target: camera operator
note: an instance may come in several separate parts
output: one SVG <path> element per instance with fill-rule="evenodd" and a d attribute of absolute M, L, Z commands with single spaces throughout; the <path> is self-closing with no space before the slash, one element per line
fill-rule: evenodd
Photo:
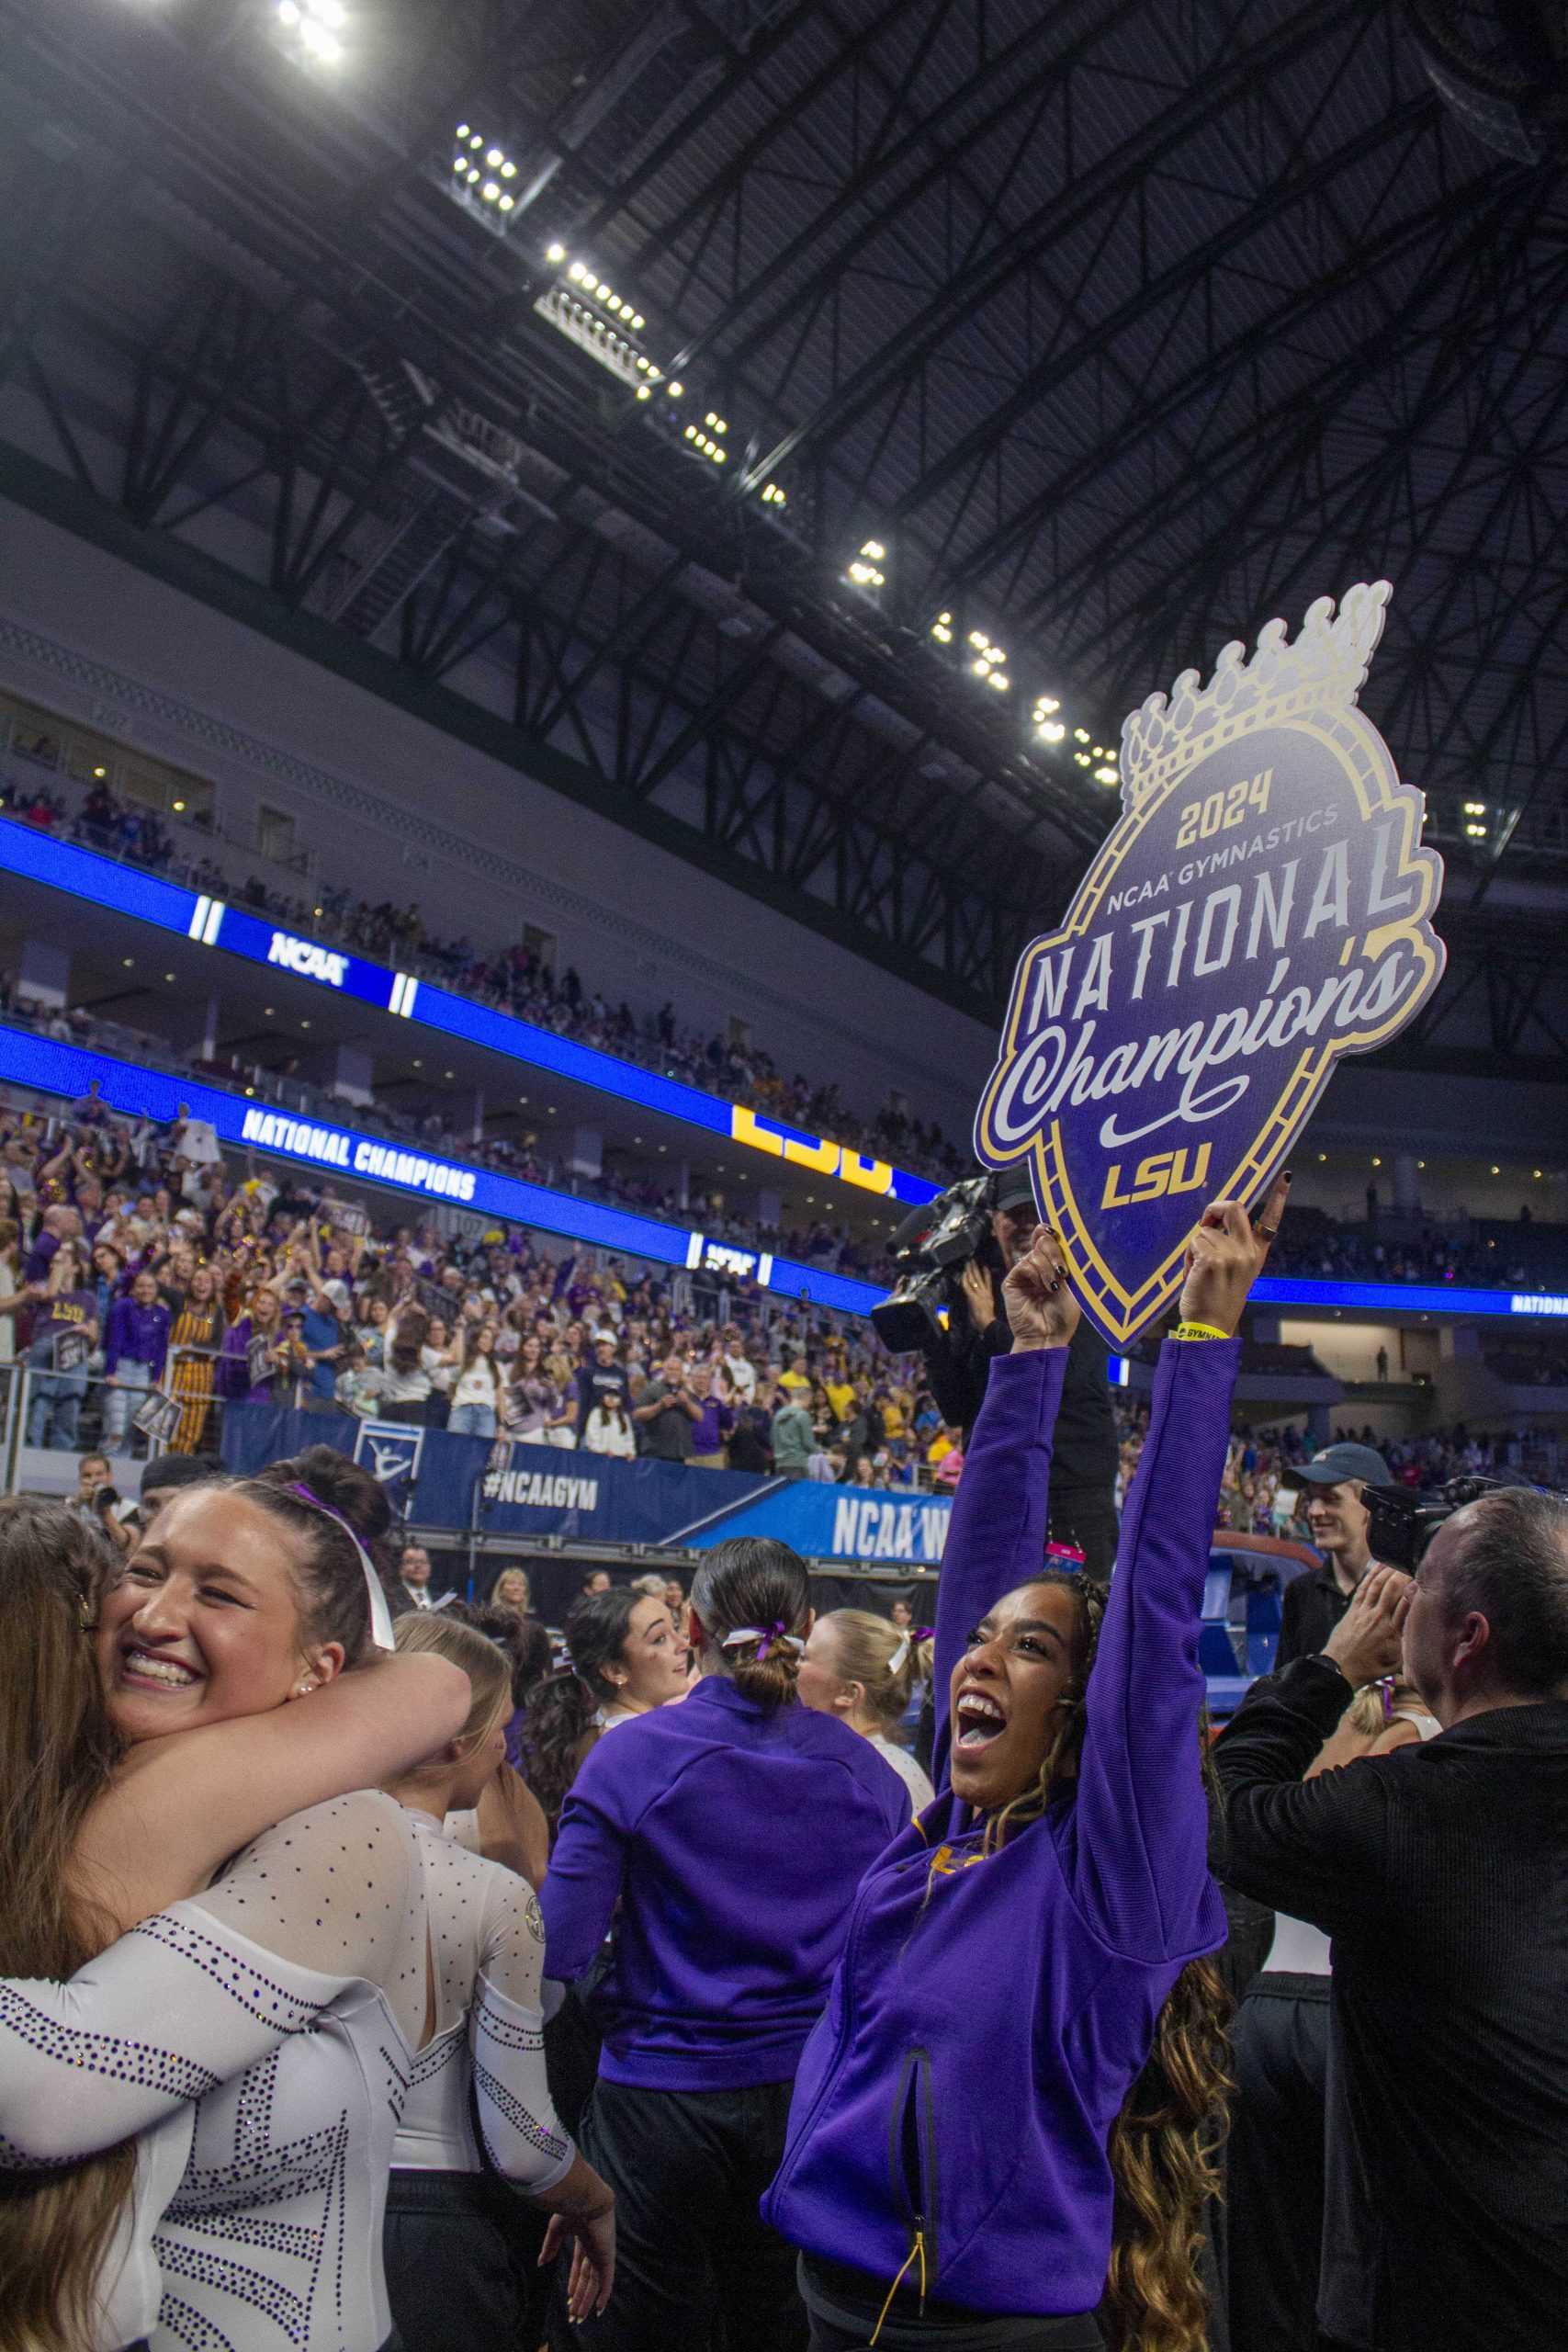
<path fill-rule="evenodd" d="M 1026 1170 L 999 1178 L 988 1239 L 963 1269 L 946 1334 L 934 1329 L 920 1343 L 929 1385 L 945 1421 L 963 1429 L 965 1447 L 985 1396 L 992 1361 L 1009 1354 L 1012 1344 L 1002 1289 L 1006 1276 L 1025 1255 L 1040 1218 Z M 1115 1560 L 1118 1530 L 1113 1500 L 1118 1445 L 1109 1390 L 1107 1350 L 1081 1318 L 1070 1346 L 1055 1436 L 1049 1504 L 1049 1536 L 1083 1552 L 1088 1574 L 1108 1581 Z"/>
<path fill-rule="evenodd" d="M 1333 1938 L 1326 2197 L 1317 2320 L 1330 2342 L 1371 2352 L 1427 2352 L 1438 2344 L 1522 2352 L 1559 2339 L 1568 2299 L 1568 1499 L 1527 1489 L 1498 1489 L 1437 1521 L 1414 1580 L 1387 1566 L 1370 1569 L 1322 1651 L 1257 1684 L 1213 1753 L 1225 1801 L 1218 1872 L 1256 1898 L 1315 1925 Z M 1402 1668 L 1443 1728 L 1438 1737 L 1302 1782 L 1302 1777 L 1358 1687 L 1394 1668 Z"/>

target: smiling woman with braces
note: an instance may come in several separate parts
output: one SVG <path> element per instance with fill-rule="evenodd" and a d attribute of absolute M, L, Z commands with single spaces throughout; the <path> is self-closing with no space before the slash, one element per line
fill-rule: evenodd
<path fill-rule="evenodd" d="M 1200 1765 L 1197 1633 L 1238 1352 L 1232 1335 L 1277 1227 L 1285 1179 L 1255 1227 L 1235 1202 L 1213 1204 L 1190 1238 L 1179 1326 L 1162 1349 L 1146 1446 L 1126 1508 L 1111 1596 L 1043 1565 L 1051 1444 L 1068 1345 L 1079 1316 L 1055 1238 L 1042 1229 L 1005 1284 L 1013 1351 L 995 1362 L 955 1502 L 938 1592 L 936 1800 L 877 1862 L 858 1895 L 830 2004 L 801 2062 L 784 2162 L 762 2211 L 798 2246 L 814 2352 L 1032 2349 L 1073 2352 L 1102 2345 L 1099 2311 L 1119 2352 L 1203 2352 L 1208 2312 L 1191 2261 L 1224 2083 L 1220 1984 L 1206 1957 L 1225 1940 L 1224 1910 L 1206 1869 L 1207 1814 Z"/>

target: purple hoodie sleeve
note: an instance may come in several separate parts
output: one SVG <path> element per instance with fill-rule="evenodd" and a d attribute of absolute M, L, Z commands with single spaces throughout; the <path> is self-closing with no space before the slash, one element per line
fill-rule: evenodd
<path fill-rule="evenodd" d="M 547 1978 L 570 1983 L 584 1974 L 604 1945 L 621 1890 L 626 1838 L 630 1823 L 623 1821 L 615 1776 L 606 1767 L 604 1737 L 590 1752 L 563 1806 L 558 1837 L 538 1896 L 547 1940 L 543 1972 Z"/>
<path fill-rule="evenodd" d="M 995 1359 L 955 1497 L 939 1579 L 933 1676 L 935 1717 L 932 1778 L 939 1790 L 947 1783 L 950 1737 L 948 1698 L 953 1668 L 968 1643 L 969 1634 L 997 1600 L 1043 1567 L 1052 1438 L 1069 1352 L 1065 1346 L 1015 1352 Z"/>
<path fill-rule="evenodd" d="M 1231 1396 L 1239 1357 L 1239 1341 L 1165 1342 L 1156 1372 L 1149 1431 L 1123 1513 L 1116 1569 L 1085 1702 L 1085 1734 L 1077 1792 L 1074 1895 L 1085 1916 L 1118 1952 L 1138 1959 L 1168 1959 L 1194 1946 L 1197 1900 L 1207 1882 L 1208 1818 L 1200 1767 L 1200 1711 L 1206 1687 L 1197 1661 L 1201 1610 L 1216 1506 L 1228 1442 Z"/>

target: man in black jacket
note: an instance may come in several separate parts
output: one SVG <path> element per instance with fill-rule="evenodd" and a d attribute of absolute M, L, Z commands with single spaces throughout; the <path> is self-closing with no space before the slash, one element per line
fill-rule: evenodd
<path fill-rule="evenodd" d="M 1431 1541 L 1414 1585 L 1389 1567 L 1371 1570 L 1322 1652 L 1257 1685 L 1213 1751 L 1226 1807 L 1216 1871 L 1252 1896 L 1315 1924 L 1334 1937 L 1326 2215 L 1317 2315 L 1329 2341 L 1367 2352 L 1433 2352 L 1438 2346 L 1529 2352 L 1563 2340 L 1568 2301 L 1568 1500 L 1523 1489 L 1491 1492 L 1450 1519 Z M 1403 1635 L 1404 1669 L 1444 1729 L 1434 1740 L 1302 1781 L 1357 1685 L 1393 1668 Z"/>
<path fill-rule="evenodd" d="M 1114 1503 L 1117 1439 L 1108 1385 L 1108 1355 L 1103 1342 L 1081 1317 L 1069 1348 L 1064 1389 L 1055 1430 L 1049 1509 L 1049 1535 L 1081 1549 L 1089 1574 L 1108 1581 L 1114 1565 L 1118 1531 Z M 963 1306 L 954 1305 L 946 1334 L 930 1339 L 922 1348 L 929 1386 L 945 1422 L 963 1430 L 965 1447 L 985 1396 L 991 1360 L 1010 1351 L 1012 1336 L 1006 1318 L 1001 1285 L 1006 1274 L 1027 1251 L 1039 1217 L 1026 1169 L 999 1178 L 992 1227 L 997 1263 L 988 1250 L 964 1266 L 961 1281 Z"/>

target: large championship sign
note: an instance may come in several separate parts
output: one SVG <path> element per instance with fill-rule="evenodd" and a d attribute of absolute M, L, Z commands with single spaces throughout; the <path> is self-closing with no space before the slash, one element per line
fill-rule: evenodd
<path fill-rule="evenodd" d="M 1123 722 L 1121 813 L 1058 929 L 1031 944 L 1017 968 L 998 1059 L 976 1112 L 976 1150 L 996 1170 L 1028 1159 L 1041 1217 L 1058 1233 L 1086 1311 L 1112 1347 L 1122 1345 L 1171 1302 L 1181 1283 L 1185 1240 L 1204 1201 L 1225 1194 L 1253 1204 L 1283 1164 L 1341 1056 L 1386 1043 L 1416 1014 L 1440 979 L 1445 953 L 1429 922 L 1443 883 L 1440 857 L 1420 846 L 1423 795 L 1400 781 L 1387 746 L 1354 703 L 1382 627 L 1386 582 L 1315 602 L 1293 644 L 1278 619 L 1265 626 L 1250 663 L 1239 642 L 1225 647 L 1207 688 L 1190 670 Z"/>

